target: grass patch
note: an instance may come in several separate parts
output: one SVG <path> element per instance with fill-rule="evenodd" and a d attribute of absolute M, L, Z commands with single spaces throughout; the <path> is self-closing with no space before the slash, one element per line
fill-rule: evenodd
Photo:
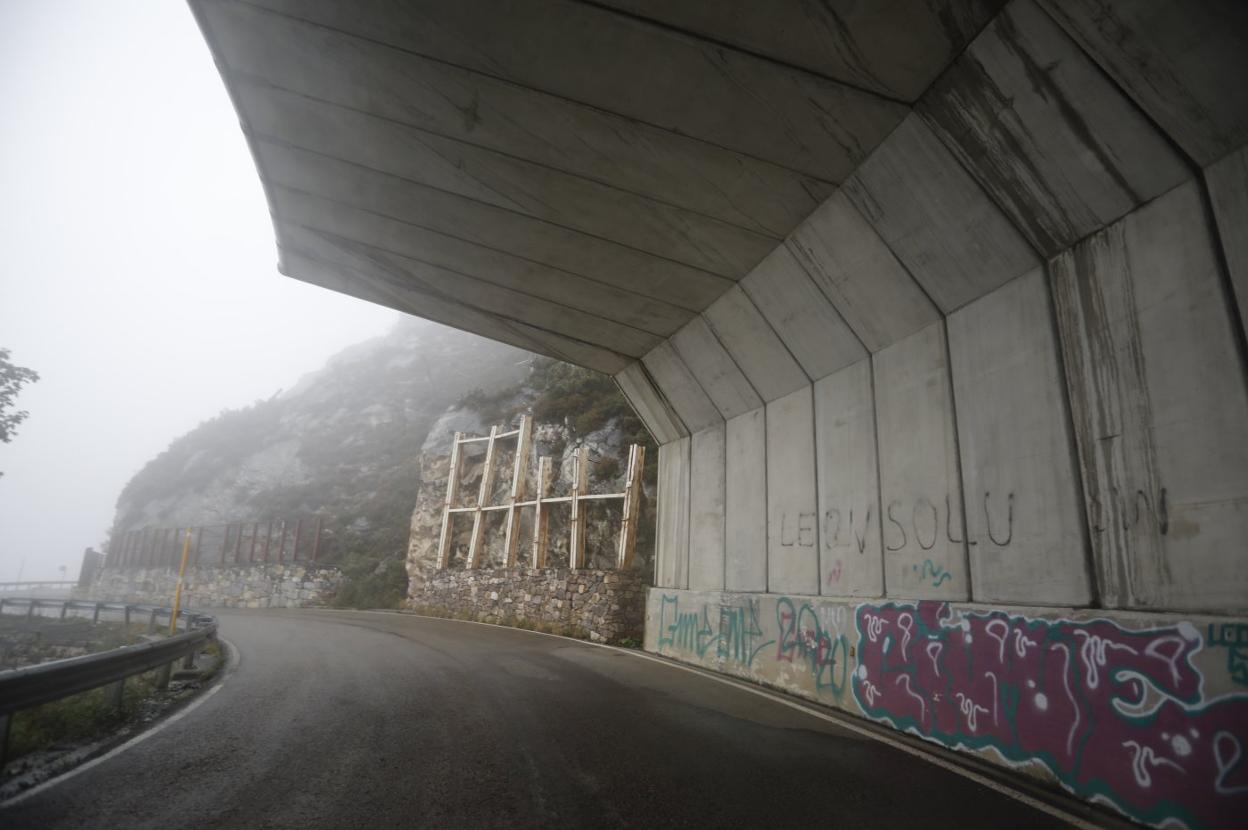
<path fill-rule="evenodd" d="M 88 743 L 104 738 L 143 715 L 150 701 L 159 696 L 167 697 L 169 703 L 187 697 L 217 674 L 225 663 L 221 645 L 214 640 L 201 651 L 213 658 L 213 665 L 201 678 L 197 685 L 174 692 L 163 692 L 158 688 L 160 669 L 127 678 L 120 707 L 116 706 L 115 688 L 113 684 L 84 692 L 15 713 L 11 721 L 6 758 L 8 762 L 37 751 Z"/>

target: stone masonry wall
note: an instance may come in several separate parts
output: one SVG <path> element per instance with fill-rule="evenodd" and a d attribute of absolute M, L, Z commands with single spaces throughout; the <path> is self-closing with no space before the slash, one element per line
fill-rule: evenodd
<path fill-rule="evenodd" d="M 184 580 L 182 605 L 189 608 L 230 607 L 256 608 L 321 606 L 326 604 L 337 592 L 343 580 L 338 568 L 289 563 L 276 564 L 188 569 Z M 173 600 L 178 573 L 172 568 L 112 569 L 104 568 L 89 591 L 90 598 L 103 600 L 168 604 Z"/>
<path fill-rule="evenodd" d="M 413 586 L 407 605 L 413 610 L 480 621 L 529 627 L 578 636 L 597 642 L 617 643 L 624 640 L 642 641 L 646 580 L 640 571 L 551 568 L 543 569 L 515 568 L 511 569 L 437 570 L 419 587 Z"/>

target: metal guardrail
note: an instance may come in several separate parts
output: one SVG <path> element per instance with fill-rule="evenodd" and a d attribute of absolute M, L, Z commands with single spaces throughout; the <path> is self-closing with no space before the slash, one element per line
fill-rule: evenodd
<path fill-rule="evenodd" d="M 27 581 L 7 582 L 0 582 L 0 592 L 30 590 L 36 588 L 70 588 L 75 587 L 79 584 L 77 580 L 25 580 Z"/>
<path fill-rule="evenodd" d="M 217 623 L 214 617 L 180 610 L 176 616 L 187 625 L 184 632 L 163 639 L 121 647 L 102 652 L 0 671 L 0 763 L 2 763 L 11 715 L 18 711 L 111 684 L 115 684 L 114 701 L 120 706 L 126 678 L 155 669 L 162 669 L 161 686 L 166 684 L 174 662 L 183 658 L 189 664 L 200 647 L 217 636 Z M 60 618 L 65 620 L 70 610 L 92 610 L 92 622 L 98 622 L 103 611 L 122 611 L 126 625 L 130 624 L 135 613 L 147 616 L 149 633 L 154 632 L 158 618 L 164 616 L 167 621 L 175 614 L 169 607 L 75 600 L 24 598 L 0 598 L 0 616 L 9 607 L 26 606 L 25 618 L 32 619 L 40 608 L 60 608 Z"/>

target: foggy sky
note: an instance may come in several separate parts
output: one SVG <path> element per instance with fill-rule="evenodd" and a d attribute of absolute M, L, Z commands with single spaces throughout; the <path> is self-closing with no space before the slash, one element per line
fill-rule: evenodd
<path fill-rule="evenodd" d="M 43 375 L 17 402 L 31 413 L 12 443 L 0 446 L 0 581 L 15 580 L 24 557 L 24 579 L 59 578 L 58 565 L 75 577 L 85 547 L 103 542 L 117 497 L 127 479 L 175 437 L 222 410 L 269 397 L 345 345 L 386 330 L 398 313 L 278 275 L 272 228 L 257 174 L 216 68 L 186 5 L 178 0 L 0 0 L 0 346 L 12 349 L 12 360 Z"/>

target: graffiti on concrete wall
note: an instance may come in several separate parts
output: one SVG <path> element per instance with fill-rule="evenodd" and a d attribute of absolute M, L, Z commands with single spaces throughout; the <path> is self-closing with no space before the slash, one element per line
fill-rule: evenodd
<path fill-rule="evenodd" d="M 856 611 L 858 665 L 852 675 L 852 692 L 863 713 L 952 747 L 990 748 L 1015 765 L 1042 762 L 1073 792 L 1110 803 L 1137 819 L 1153 823 L 1176 819 L 1192 827 L 1226 827 L 1248 810 L 1248 694 L 1232 693 L 1206 698 L 1203 678 L 1191 659 L 1205 645 L 1201 632 L 1188 623 L 1141 630 L 1125 629 L 1107 620 L 1072 621 L 1024 617 L 1003 612 L 956 611 L 942 602 L 892 603 L 860 605 Z M 1240 644 L 1237 626 L 1218 631 Z"/>
<path fill-rule="evenodd" d="M 677 591 L 654 596 L 657 651 L 785 687 L 951 747 L 988 750 L 1011 765 L 1042 765 L 1075 794 L 1111 804 L 1135 819 L 1161 826 L 1228 827 L 1248 812 L 1248 653 L 1248 625 L 1238 622 L 1192 624 L 1183 622 L 1133 630 L 1106 619 L 1067 620 L 959 608 L 943 602 L 878 602 L 858 604 L 776 595 L 700 595 Z M 1222 694 L 1210 694 L 1201 668 L 1218 673 Z"/>

